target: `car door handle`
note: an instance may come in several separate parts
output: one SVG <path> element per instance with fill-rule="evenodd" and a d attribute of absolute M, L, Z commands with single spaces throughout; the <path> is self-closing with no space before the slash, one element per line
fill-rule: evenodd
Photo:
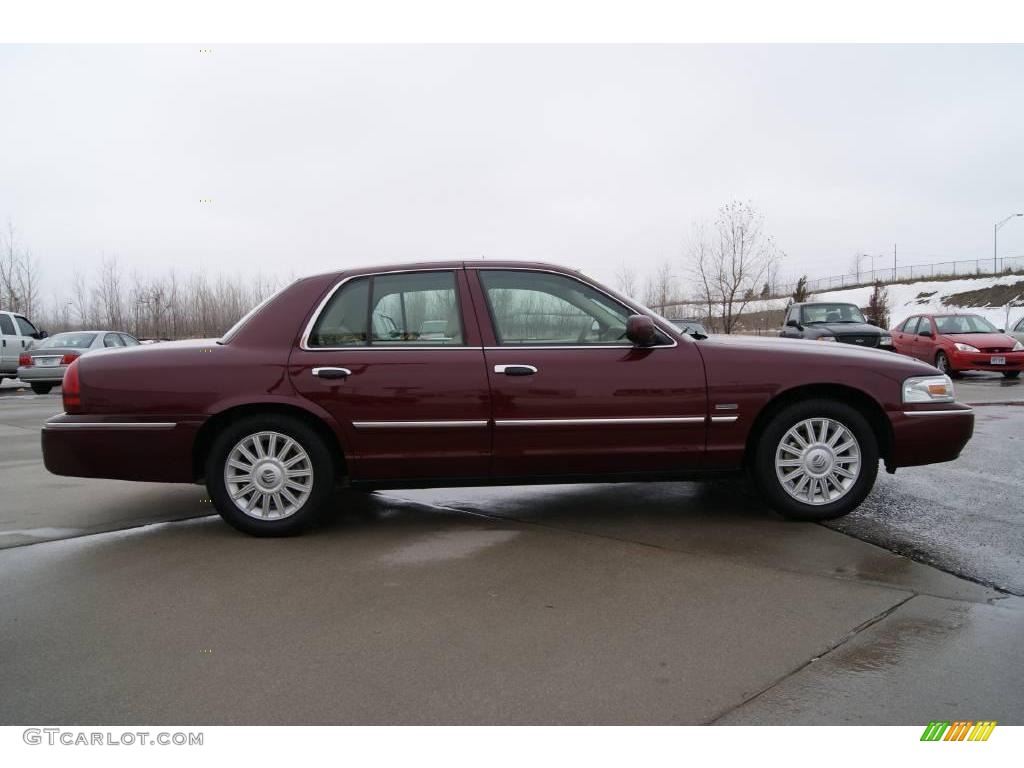
<path fill-rule="evenodd" d="M 345 379 L 352 374 L 351 370 L 341 367 L 316 367 L 312 369 L 312 375 L 325 379 Z"/>
<path fill-rule="evenodd" d="M 494 372 L 511 376 L 529 376 L 537 373 L 538 369 L 535 366 L 526 364 L 503 364 L 494 366 Z"/>

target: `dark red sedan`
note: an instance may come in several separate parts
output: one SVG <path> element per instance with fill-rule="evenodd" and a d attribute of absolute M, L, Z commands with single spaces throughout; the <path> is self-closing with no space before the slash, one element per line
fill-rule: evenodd
<path fill-rule="evenodd" d="M 896 351 L 935 365 L 939 370 L 954 377 L 967 370 L 1000 372 L 1007 378 L 1018 378 L 1024 366 L 1024 344 L 995 327 L 983 317 L 973 314 L 913 315 L 891 331 Z"/>
<path fill-rule="evenodd" d="M 359 269 L 301 279 L 260 305 L 219 340 L 175 342 L 83 357 L 69 368 L 62 387 L 66 412 L 47 421 L 41 434 L 46 467 L 55 474 L 171 482 L 205 482 L 218 511 L 231 526 L 256 535 L 292 534 L 320 515 L 338 485 L 364 489 L 426 486 L 682 479 L 748 469 L 769 505 L 788 517 L 818 521 L 855 509 L 872 488 L 880 459 L 888 468 L 954 460 L 973 434 L 973 411 L 955 402 L 951 380 L 929 365 L 878 350 L 777 339 L 687 335 L 653 312 L 573 271 L 543 264 L 485 261 Z"/>

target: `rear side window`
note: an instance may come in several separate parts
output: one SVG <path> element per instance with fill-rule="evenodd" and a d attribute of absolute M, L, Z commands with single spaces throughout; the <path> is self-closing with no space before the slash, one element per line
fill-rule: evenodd
<path fill-rule="evenodd" d="M 123 347 L 124 343 L 119 334 L 113 333 L 107 333 L 104 337 L 104 347 Z"/>
<path fill-rule="evenodd" d="M 19 316 L 15 316 L 15 320 L 22 336 L 34 336 L 37 334 L 37 330 L 32 323 L 23 317 Z"/>
<path fill-rule="evenodd" d="M 4 314 L 0 314 L 0 334 L 13 336 L 17 335 L 15 331 L 13 323 L 9 315 Z"/>
<path fill-rule="evenodd" d="M 139 341 L 131 335 L 127 334 L 120 334 L 125 346 L 134 346 L 139 345 Z"/>
<path fill-rule="evenodd" d="M 317 319 L 307 339 L 307 347 L 324 348 L 355 346 L 443 346 L 463 344 L 463 335 L 454 274 L 450 271 L 402 273 L 359 278 L 346 283 L 332 296 Z"/>

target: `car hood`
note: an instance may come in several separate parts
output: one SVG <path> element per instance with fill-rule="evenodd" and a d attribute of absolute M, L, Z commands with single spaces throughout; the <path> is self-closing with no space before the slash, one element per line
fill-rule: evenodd
<path fill-rule="evenodd" d="M 813 329 L 823 329 L 835 335 L 875 335 L 888 334 L 888 331 L 867 323 L 815 323 L 805 325 L 806 328 Z"/>
<path fill-rule="evenodd" d="M 956 334 L 940 334 L 944 337 L 954 342 L 969 344 L 976 347 L 1003 347 L 1012 348 L 1017 341 L 1008 334 L 996 333 L 958 333 Z"/>
<path fill-rule="evenodd" d="M 779 363 L 799 364 L 805 362 L 830 362 L 876 367 L 900 371 L 910 375 L 923 375 L 938 373 L 932 366 L 912 358 L 894 353 L 888 349 L 868 348 L 844 343 L 815 341 L 803 339 L 715 334 L 696 342 L 702 349 L 714 354 L 715 349 L 756 353 L 762 359 L 766 357 L 777 358 Z"/>

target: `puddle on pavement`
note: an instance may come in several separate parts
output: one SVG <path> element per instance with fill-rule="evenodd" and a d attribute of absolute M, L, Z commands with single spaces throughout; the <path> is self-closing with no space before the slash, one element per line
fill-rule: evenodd
<path fill-rule="evenodd" d="M 416 565 L 465 558 L 484 550 L 510 541 L 519 535 L 519 531 L 503 530 L 465 530 L 434 533 L 418 541 L 403 546 L 381 557 L 380 561 L 386 564 L 399 565 Z"/>

